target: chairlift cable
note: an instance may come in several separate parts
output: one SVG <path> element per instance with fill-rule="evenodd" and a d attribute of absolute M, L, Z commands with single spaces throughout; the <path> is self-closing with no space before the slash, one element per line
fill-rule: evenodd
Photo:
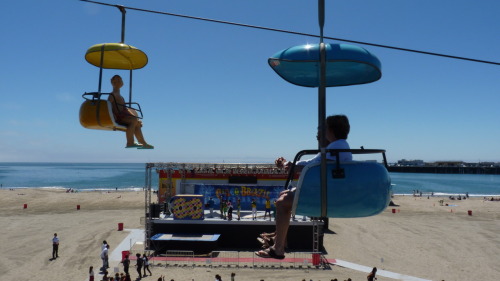
<path fill-rule="evenodd" d="M 165 15 L 205 21 L 224 24 L 271 31 L 311 37 L 320 38 L 320 35 L 306 33 L 259 26 L 225 21 L 205 18 L 191 16 L 151 10 L 105 3 L 89 0 L 79 0 L 79 1 L 102 5 L 117 7 L 123 7 L 123 8 L 137 11 Z M 496 65 L 500 66 L 500 62 L 497 62 L 457 56 L 450 55 L 432 52 L 417 50 L 374 43 L 346 39 L 324 36 L 322 38 L 332 40 L 370 46 L 389 49 L 422 54 L 443 57 L 453 59 Z"/>

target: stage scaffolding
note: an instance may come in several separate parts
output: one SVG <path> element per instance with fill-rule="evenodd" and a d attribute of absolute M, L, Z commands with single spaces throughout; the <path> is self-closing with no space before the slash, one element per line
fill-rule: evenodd
<path fill-rule="evenodd" d="M 186 163 L 164 162 L 160 162 L 158 163 L 146 163 L 145 178 L 145 241 L 144 246 L 146 250 L 150 249 L 151 243 L 150 239 L 152 232 L 152 212 L 151 208 L 152 200 L 152 182 L 153 170 L 156 170 L 155 177 L 162 169 L 167 175 L 167 189 L 169 193 L 166 198 L 167 202 L 171 199 L 172 179 L 171 175 L 175 170 L 181 173 L 181 185 L 185 180 L 186 175 L 196 173 L 219 175 L 225 175 L 230 176 L 234 175 L 243 176 L 255 176 L 262 173 L 280 175 L 287 175 L 287 171 L 278 168 L 273 164 L 253 164 L 231 163 Z"/>

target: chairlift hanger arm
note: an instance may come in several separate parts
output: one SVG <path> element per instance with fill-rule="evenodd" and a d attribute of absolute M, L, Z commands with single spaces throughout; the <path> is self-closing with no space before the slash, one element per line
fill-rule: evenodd
<path fill-rule="evenodd" d="M 124 43 L 125 41 L 125 24 L 126 10 L 124 6 L 120 5 L 116 5 L 116 6 L 120 11 L 122 15 L 122 20 L 121 37 L 121 43 Z"/>

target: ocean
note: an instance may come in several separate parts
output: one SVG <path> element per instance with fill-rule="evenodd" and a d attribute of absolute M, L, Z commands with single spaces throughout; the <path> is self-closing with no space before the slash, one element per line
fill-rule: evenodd
<path fill-rule="evenodd" d="M 31 188 L 74 189 L 82 191 L 89 190 L 142 190 L 145 184 L 145 163 L 0 163 L 0 183 L 3 188 Z M 411 195 L 415 191 L 422 192 L 426 195 L 432 193 L 437 196 L 466 195 L 479 197 L 500 195 L 500 175 L 460 174 L 434 174 L 412 173 L 390 173 L 393 185 L 393 192 L 397 195 Z M 158 183 L 158 179 L 153 172 L 152 187 L 156 190 Z"/>

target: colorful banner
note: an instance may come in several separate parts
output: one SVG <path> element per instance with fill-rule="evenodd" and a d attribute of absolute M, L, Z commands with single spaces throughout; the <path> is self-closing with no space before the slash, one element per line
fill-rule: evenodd
<path fill-rule="evenodd" d="M 270 201 L 273 202 L 278 198 L 281 191 L 283 191 L 283 186 L 250 186 L 228 185 L 212 185 L 198 184 L 194 186 L 195 188 L 195 193 L 204 196 L 205 203 L 206 205 L 211 197 L 214 201 L 214 208 L 219 210 L 221 197 L 225 200 L 230 200 L 235 209 L 236 207 L 237 199 L 241 199 L 241 208 L 245 210 L 251 210 L 251 202 L 253 198 L 257 201 L 257 210 L 264 210 L 266 200 L 269 196 Z"/>
<path fill-rule="evenodd" d="M 178 195 L 173 197 L 171 203 L 173 215 L 175 220 L 204 220 L 204 209 L 202 199 L 203 201 L 203 195 Z"/>

